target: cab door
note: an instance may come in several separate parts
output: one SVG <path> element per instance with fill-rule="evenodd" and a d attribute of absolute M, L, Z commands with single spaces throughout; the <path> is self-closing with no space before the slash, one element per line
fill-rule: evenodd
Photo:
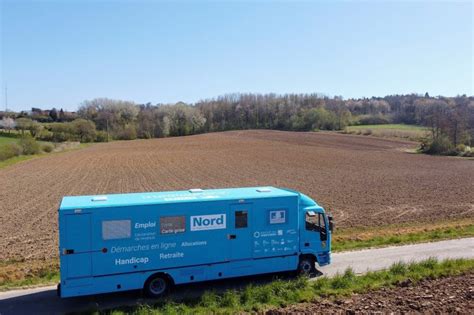
<path fill-rule="evenodd" d="M 304 212 L 304 230 L 302 230 L 301 247 L 302 251 L 308 253 L 316 253 L 322 250 L 326 249 L 328 238 L 324 214 L 312 210 L 308 210 Z"/>
<path fill-rule="evenodd" d="M 230 232 L 227 236 L 230 247 L 230 260 L 238 260 L 251 259 L 253 254 L 252 251 L 253 247 L 252 246 L 252 222 L 251 218 L 252 214 L 252 204 L 248 203 L 243 204 L 230 205 L 229 224 L 228 230 Z"/>
<path fill-rule="evenodd" d="M 66 261 L 66 278 L 79 278 L 92 276 L 92 260 L 91 253 L 92 249 L 91 228 L 91 213 L 84 213 L 82 214 L 71 214 L 65 215 L 65 221 L 66 225 L 65 234 L 65 246 L 62 245 L 61 254 Z"/>

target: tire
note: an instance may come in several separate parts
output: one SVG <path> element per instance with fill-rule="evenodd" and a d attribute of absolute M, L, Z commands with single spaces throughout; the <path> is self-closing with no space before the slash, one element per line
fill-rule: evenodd
<path fill-rule="evenodd" d="M 145 295 L 151 298 L 157 298 L 165 296 L 169 291 L 171 287 L 172 284 L 170 280 L 166 275 L 162 274 L 157 274 L 159 275 L 154 275 L 149 278 L 146 282 L 144 288 Z"/>
<path fill-rule="evenodd" d="M 315 260 L 313 257 L 307 256 L 302 256 L 298 265 L 298 274 L 302 275 L 309 276 L 315 273 L 316 270 L 315 265 Z"/>

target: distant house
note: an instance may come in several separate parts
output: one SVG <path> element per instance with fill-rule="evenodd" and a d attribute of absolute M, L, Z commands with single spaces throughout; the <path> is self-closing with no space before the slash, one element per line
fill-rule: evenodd
<path fill-rule="evenodd" d="M 71 121 L 79 117 L 76 112 L 69 112 L 62 109 L 58 110 L 54 108 L 50 109 L 45 109 L 45 110 L 38 108 L 32 108 L 30 112 L 28 113 L 31 118 L 40 122 L 66 122 Z"/>
<path fill-rule="evenodd" d="M 31 111 L 31 116 L 49 116 L 50 112 L 50 110 L 43 110 L 39 108 L 32 108 Z"/>

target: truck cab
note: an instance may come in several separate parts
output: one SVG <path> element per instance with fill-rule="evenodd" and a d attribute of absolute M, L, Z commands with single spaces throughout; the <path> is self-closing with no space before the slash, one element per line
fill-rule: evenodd
<path fill-rule="evenodd" d="M 319 266 L 323 266 L 328 265 L 331 261 L 330 257 L 331 249 L 331 237 L 333 226 L 332 217 L 327 215 L 322 207 L 320 206 L 313 200 L 300 192 L 299 208 L 300 222 L 304 224 L 304 226 L 300 226 L 300 244 L 301 254 L 305 255 L 309 257 L 314 257 Z"/>

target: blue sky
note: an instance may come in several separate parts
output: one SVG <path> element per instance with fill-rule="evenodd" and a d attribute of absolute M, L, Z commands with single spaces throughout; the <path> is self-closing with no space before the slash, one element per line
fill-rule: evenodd
<path fill-rule="evenodd" d="M 316 2 L 223 2 L 186 1 L 174 2 L 144 1 L 59 1 L 41 2 L 1 0 L 1 70 L 2 90 L 1 109 L 5 107 L 4 86 L 8 86 L 8 108 L 15 110 L 28 109 L 32 107 L 76 109 L 83 100 L 102 97 L 132 100 L 139 103 L 152 102 L 191 102 L 232 92 L 321 93 L 329 95 L 341 95 L 345 98 L 415 92 L 451 96 L 459 94 L 473 95 L 473 2 L 384 1 Z"/>

